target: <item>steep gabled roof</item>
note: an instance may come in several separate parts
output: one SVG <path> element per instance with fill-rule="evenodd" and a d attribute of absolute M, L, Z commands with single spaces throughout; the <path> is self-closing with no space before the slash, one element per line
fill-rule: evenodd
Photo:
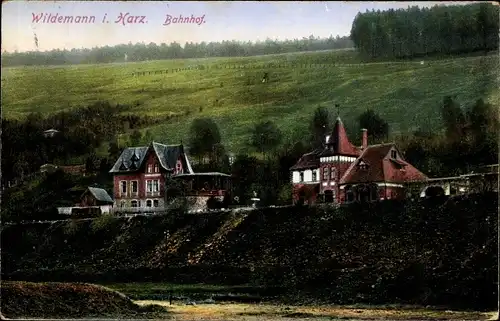
<path fill-rule="evenodd" d="M 339 116 L 335 124 L 334 128 L 331 134 L 324 150 L 320 155 L 321 157 L 326 156 L 340 155 L 351 156 L 360 156 L 360 151 L 356 146 L 352 145 L 347 136 L 345 128 Z"/>
<path fill-rule="evenodd" d="M 401 183 L 411 181 L 427 180 L 427 176 L 414 167 L 403 159 L 394 143 L 383 144 L 368 146 L 359 157 L 348 169 L 341 179 L 340 184 L 378 182 L 388 182 Z M 391 159 L 389 153 L 394 147 L 398 152 L 399 159 Z M 367 169 L 362 169 L 357 165 L 361 162 L 367 163 Z"/>
<path fill-rule="evenodd" d="M 152 146 L 158 158 L 161 165 L 164 169 L 174 169 L 177 161 L 183 152 L 183 145 L 168 145 L 152 142 Z"/>
<path fill-rule="evenodd" d="M 154 152 L 162 168 L 166 170 L 170 170 L 174 169 L 177 161 L 182 154 L 183 158 L 186 172 L 192 172 L 192 168 L 184 152 L 182 144 L 174 145 L 168 145 L 152 142 L 148 147 L 133 147 L 125 148 L 118 159 L 115 163 L 109 173 L 134 172 L 141 168 L 148 153 L 150 151 Z"/>
<path fill-rule="evenodd" d="M 92 187 L 88 187 L 88 191 L 94 196 L 96 200 L 104 202 L 113 203 L 113 201 L 109 195 L 104 189 Z"/>
<path fill-rule="evenodd" d="M 304 169 L 319 168 L 320 164 L 319 159 L 319 155 L 322 151 L 319 149 L 312 152 L 305 154 L 299 159 L 295 165 L 290 168 L 290 170 L 297 170 Z"/>

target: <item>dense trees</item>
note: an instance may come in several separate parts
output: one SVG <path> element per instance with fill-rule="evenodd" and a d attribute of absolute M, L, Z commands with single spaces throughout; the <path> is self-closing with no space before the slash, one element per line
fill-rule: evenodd
<path fill-rule="evenodd" d="M 189 154 L 198 158 L 200 164 L 207 157 L 211 163 L 217 162 L 217 160 L 225 155 L 225 151 L 221 143 L 221 135 L 217 124 L 210 118 L 198 118 L 193 120 L 189 132 Z"/>
<path fill-rule="evenodd" d="M 379 114 L 375 113 L 372 109 L 368 109 L 368 110 L 361 114 L 358 118 L 359 128 L 367 129 L 369 135 L 374 141 L 387 140 L 389 133 L 389 125 L 385 120 L 381 118 Z"/>
<path fill-rule="evenodd" d="M 320 106 L 315 109 L 314 114 L 312 120 L 310 124 L 311 138 L 312 144 L 314 148 L 319 148 L 323 146 L 324 141 L 325 137 L 330 129 L 330 116 L 328 110 L 324 107 Z"/>
<path fill-rule="evenodd" d="M 266 154 L 270 152 L 275 150 L 277 146 L 281 143 L 282 138 L 282 134 L 280 130 L 273 121 L 264 121 L 256 124 L 252 131 L 251 136 L 251 146 L 257 151 Z"/>
<path fill-rule="evenodd" d="M 35 113 L 28 115 L 25 121 L 11 120 L 2 119 L 2 168 L 9 169 L 2 172 L 2 183 L 8 185 L 8 181 L 13 181 L 38 171 L 41 165 L 48 163 L 54 163 L 58 165 L 66 165 L 74 163 L 83 164 L 87 158 L 93 154 L 102 143 L 112 141 L 109 150 L 111 157 L 117 157 L 121 151 L 115 139 L 116 134 L 126 131 L 125 124 L 133 128 L 137 128 L 146 124 L 155 123 L 144 117 L 120 114 L 129 107 L 124 106 L 112 106 L 106 102 L 98 102 L 87 107 L 55 114 L 45 118 Z M 44 131 L 51 128 L 56 129 L 60 132 L 52 137 L 44 137 Z M 99 160 L 95 160 L 95 165 L 90 167 L 94 169 L 99 166 Z"/>
<path fill-rule="evenodd" d="M 477 100 L 473 105 L 467 108 L 463 107 L 451 97 L 444 97 L 441 109 L 444 133 L 432 133 L 419 130 L 410 139 L 401 141 L 407 160 L 428 175 L 436 177 L 463 174 L 469 172 L 478 166 L 488 165 L 498 163 L 498 136 L 500 124 L 497 109 L 493 105 L 486 103 L 481 99 Z"/>
<path fill-rule="evenodd" d="M 89 49 L 55 50 L 44 52 L 2 53 L 1 61 L 3 66 L 34 65 L 55 65 L 89 63 L 104 63 L 169 59 L 188 58 L 223 57 L 233 57 L 250 56 L 320 50 L 353 48 L 353 44 L 348 37 L 331 37 L 321 39 L 312 35 L 308 38 L 280 41 L 268 39 L 263 42 L 242 42 L 234 41 L 192 43 L 186 43 L 183 47 L 178 43 L 167 44 L 163 43 L 159 45 L 155 43 L 144 44 L 144 43 L 111 46 Z"/>
<path fill-rule="evenodd" d="M 447 54 L 471 52 L 482 50 L 498 50 L 498 25 L 499 7 L 486 3 L 479 4 L 448 6 L 436 6 L 429 8 L 408 7 L 408 9 L 390 10 L 382 12 L 373 10 L 358 14 L 353 21 L 351 32 L 351 37 L 357 49 L 364 55 L 372 58 L 383 57 L 398 58 L 420 56 L 430 54 Z"/>
<path fill-rule="evenodd" d="M 187 144 L 190 156 L 210 159 L 209 163 L 194 169 L 198 171 L 213 170 L 231 173 L 233 177 L 233 196 L 238 196 L 241 203 L 248 203 L 255 190 L 264 204 L 289 204 L 291 195 L 290 186 L 290 168 L 305 153 L 318 146 L 310 137 L 320 137 L 323 129 L 320 115 L 326 116 L 325 109 L 319 108 L 311 115 L 310 131 L 305 133 L 303 141 L 285 141 L 278 144 L 274 138 L 281 137 L 280 131 L 273 122 L 257 123 L 253 132 L 255 140 L 254 145 L 261 152 L 265 152 L 267 157 L 262 158 L 245 155 L 238 155 L 230 167 L 217 125 L 212 119 L 204 118 L 194 120 L 191 126 L 190 140 Z M 480 99 L 469 106 L 462 106 L 451 97 L 445 97 L 440 107 L 442 111 L 443 132 L 428 132 L 420 129 L 412 135 L 404 134 L 397 141 L 407 160 L 429 176 L 438 177 L 468 173 L 476 166 L 497 163 L 499 119 L 495 107 Z M 29 174 L 39 170 L 39 166 L 51 159 L 58 163 L 67 158 L 82 156 L 80 164 L 85 163 L 87 169 L 101 172 L 101 184 L 113 184 L 107 173 L 121 151 L 114 134 L 99 131 L 100 126 L 98 120 L 86 121 L 86 127 L 74 126 L 51 138 L 46 138 L 41 134 L 46 127 L 37 122 L 37 115 L 31 115 L 24 123 L 3 120 L 2 145 L 2 165 L 4 169 L 2 177 L 3 182 Z M 23 187 L 8 189 L 4 208 L 9 209 L 9 216 L 21 211 L 48 212 L 55 201 L 70 202 L 76 195 L 70 195 L 67 190 L 73 183 L 65 183 L 55 189 L 51 189 L 51 182 L 44 191 L 37 192 L 36 201 L 40 209 L 26 205 L 27 193 Z M 93 145 L 105 138 L 110 142 L 107 157 L 97 157 L 94 146 L 85 151 L 75 149 L 80 140 L 87 139 Z M 384 120 L 373 111 L 367 111 L 362 115 L 372 115 L 368 119 L 375 124 L 359 122 L 360 128 L 367 127 L 373 136 L 380 124 L 386 124 Z M 40 176 L 35 176 L 30 179 L 32 185 L 47 184 Z M 84 182 L 91 185 L 93 178 Z M 53 175 L 45 179 L 53 181 Z M 32 217 L 35 213 L 31 213 L 27 216 Z"/>

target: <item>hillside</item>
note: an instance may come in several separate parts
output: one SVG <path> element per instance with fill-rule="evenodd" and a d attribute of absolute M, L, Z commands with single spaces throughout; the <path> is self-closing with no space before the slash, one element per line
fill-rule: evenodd
<path fill-rule="evenodd" d="M 496 305 L 496 222 L 498 197 L 495 193 L 450 199 L 445 204 L 422 202 L 405 204 L 386 202 L 366 207 L 353 206 L 337 210 L 314 208 L 268 208 L 245 213 L 215 213 L 199 215 L 178 215 L 173 213 L 163 217 L 141 217 L 120 219 L 105 217 L 94 220 L 4 226 L 1 233 L 2 249 L 2 279 L 50 281 L 121 282 L 127 281 L 224 284 L 229 285 L 248 284 L 267 287 L 284 287 L 291 294 L 302 291 L 339 304 L 363 303 L 378 304 L 382 303 L 439 304 L 458 307 L 491 308 Z"/>
<path fill-rule="evenodd" d="M 12 282 L 3 281 L 0 288 L 1 310 L 3 316 L 9 318 L 59 318 L 122 317 L 148 317 L 147 312 L 167 312 L 163 307 L 141 307 L 122 294 L 103 287 L 87 284 L 48 283 Z"/>
<path fill-rule="evenodd" d="M 290 140 L 301 138 L 301 130 L 305 129 L 314 109 L 319 105 L 331 107 L 336 103 L 341 104 L 341 114 L 349 128 L 359 114 L 371 107 L 388 121 L 393 132 L 414 130 L 419 127 L 436 128 L 440 124 L 439 107 L 444 96 L 449 95 L 466 104 L 482 97 L 490 101 L 498 101 L 499 95 L 495 80 L 498 61 L 495 54 L 487 56 L 474 56 L 449 59 L 405 61 L 362 63 L 354 50 L 338 50 L 238 58 L 216 58 L 154 61 L 123 64 L 79 65 L 60 67 L 34 67 L 4 68 L 2 78 L 3 111 L 6 118 L 21 118 L 31 112 L 52 113 L 88 105 L 97 101 L 108 101 L 112 103 L 132 106 L 127 113 L 161 116 L 177 114 L 182 116 L 149 128 L 155 140 L 169 142 L 186 140 L 189 122 L 196 117 L 208 116 L 215 119 L 221 130 L 223 142 L 233 152 L 245 147 L 251 127 L 256 120 L 274 120 Z M 265 72 L 269 72 L 270 82 L 260 82 Z"/>

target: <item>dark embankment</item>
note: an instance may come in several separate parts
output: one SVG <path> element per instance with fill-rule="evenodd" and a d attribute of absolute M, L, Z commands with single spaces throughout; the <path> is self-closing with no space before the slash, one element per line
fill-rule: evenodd
<path fill-rule="evenodd" d="M 2 315 L 7 318 L 68 318 L 107 317 L 127 317 L 142 318 L 155 316 L 154 312 L 166 312 L 162 307 L 154 306 L 148 306 L 142 307 L 135 304 L 124 295 L 100 286 L 77 283 L 36 283 L 3 281 L 0 288 L 1 308 Z"/>
<path fill-rule="evenodd" d="M 93 221 L 77 221 L 66 223 L 14 225 L 4 227 L 1 233 L 2 249 L 2 277 L 8 279 L 98 282 L 155 281 L 183 283 L 246 284 L 285 288 L 288 293 L 308 294 L 321 297 L 338 304 L 361 303 L 396 303 L 434 305 L 475 309 L 494 308 L 496 304 L 497 193 L 489 193 L 458 197 L 447 200 L 407 203 L 387 202 L 365 206 L 355 205 L 342 209 L 304 208 L 261 209 L 246 213 L 216 213 L 200 215 L 171 215 L 164 217 L 139 217 L 128 219 L 99 218 Z"/>

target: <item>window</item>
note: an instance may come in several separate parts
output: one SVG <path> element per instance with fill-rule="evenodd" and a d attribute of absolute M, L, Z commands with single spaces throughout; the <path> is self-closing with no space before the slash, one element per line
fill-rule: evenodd
<path fill-rule="evenodd" d="M 134 193 L 138 193 L 138 181 L 132 181 L 131 184 L 131 192 Z"/>
<path fill-rule="evenodd" d="M 148 164 L 147 169 L 147 173 L 152 173 L 153 166 L 151 165 L 153 164 Z"/>
<path fill-rule="evenodd" d="M 359 168 L 362 170 L 366 170 L 367 168 L 367 164 L 362 161 L 361 160 L 358 164 Z"/>
<path fill-rule="evenodd" d="M 127 183 L 126 181 L 122 181 L 120 182 L 121 186 L 120 190 L 122 195 L 125 195 L 127 192 Z"/>
<path fill-rule="evenodd" d="M 120 207 L 125 207 L 125 201 L 121 201 L 120 203 Z"/>
<path fill-rule="evenodd" d="M 158 164 L 155 164 L 154 167 L 154 172 L 157 173 L 159 172 L 159 168 Z"/>
<path fill-rule="evenodd" d="M 336 168 L 332 167 L 330 170 L 330 174 L 331 176 L 330 175 L 331 180 L 335 180 L 336 178 Z"/>
<path fill-rule="evenodd" d="M 150 200 L 146 200 L 146 207 L 152 207 L 152 201 Z"/>
<path fill-rule="evenodd" d="M 300 172 L 300 182 L 303 182 L 304 180 L 304 172 Z"/>
<path fill-rule="evenodd" d="M 354 194 L 352 189 L 351 186 L 346 186 L 345 190 L 346 198 L 346 202 L 349 203 L 354 201 Z"/>
<path fill-rule="evenodd" d="M 148 193 L 159 192 L 159 180 L 147 180 L 146 183 L 146 192 Z"/>
<path fill-rule="evenodd" d="M 391 157 L 392 159 L 396 159 L 397 158 L 397 154 L 396 150 L 391 150 Z"/>
<path fill-rule="evenodd" d="M 159 207 L 159 201 L 158 200 L 155 200 L 153 201 L 154 207 Z"/>
<path fill-rule="evenodd" d="M 182 171 L 182 164 L 179 162 L 177 162 L 176 167 L 176 171 L 177 173 L 181 173 Z"/>
<path fill-rule="evenodd" d="M 330 168 L 326 167 L 324 168 L 323 169 L 323 180 L 328 180 L 329 174 L 329 169 Z"/>
<path fill-rule="evenodd" d="M 132 200 L 131 203 L 131 207 L 138 207 L 138 202 L 136 200 Z"/>
<path fill-rule="evenodd" d="M 313 170 L 312 173 L 312 181 L 317 181 L 317 174 L 316 170 Z"/>

